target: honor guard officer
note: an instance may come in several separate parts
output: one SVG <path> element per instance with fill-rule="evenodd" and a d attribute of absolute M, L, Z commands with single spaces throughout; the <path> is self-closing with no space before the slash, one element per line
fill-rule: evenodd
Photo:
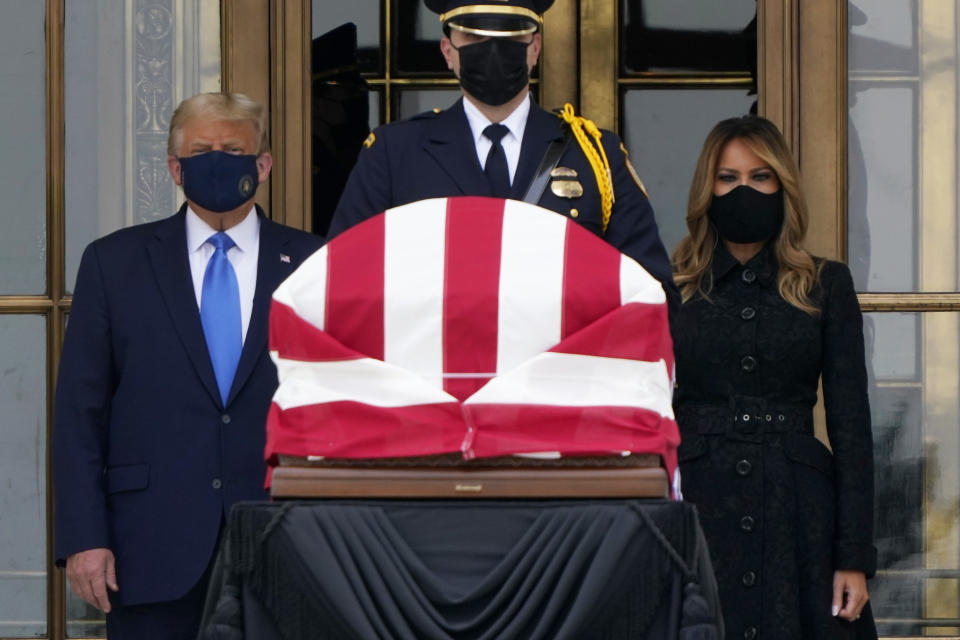
<path fill-rule="evenodd" d="M 367 138 L 333 217 L 329 233 L 330 237 L 389 208 L 428 198 L 463 195 L 486 196 L 524 200 L 570 217 L 637 261 L 663 283 L 672 305 L 678 298 L 672 281 L 669 259 L 660 238 L 650 203 L 619 138 L 613 132 L 598 130 L 593 123 L 574 114 L 569 104 L 558 115 L 539 108 L 530 97 L 529 73 L 537 63 L 541 48 L 542 15 L 554 0 L 424 0 L 429 9 L 439 14 L 444 31 L 440 49 L 449 67 L 459 79 L 463 97 L 448 109 L 429 112 L 378 128 Z"/>

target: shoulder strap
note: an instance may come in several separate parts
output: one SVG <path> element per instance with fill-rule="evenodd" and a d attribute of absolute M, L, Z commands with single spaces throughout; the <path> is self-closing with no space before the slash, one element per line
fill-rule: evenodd
<path fill-rule="evenodd" d="M 557 166 L 573 135 L 570 127 L 565 127 L 563 137 L 552 141 L 543 156 L 534 176 L 525 192 L 522 201 L 533 204 L 538 203 L 550 179 L 550 174 Z"/>

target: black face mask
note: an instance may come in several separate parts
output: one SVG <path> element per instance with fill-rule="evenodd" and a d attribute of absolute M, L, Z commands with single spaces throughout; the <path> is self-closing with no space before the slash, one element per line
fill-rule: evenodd
<path fill-rule="evenodd" d="M 782 227 L 784 217 L 783 188 L 772 194 L 766 194 L 746 185 L 742 185 L 721 196 L 713 195 L 707 214 L 709 219 L 714 225 L 722 238 L 735 243 L 753 243 L 765 241 L 777 235 Z"/>
<path fill-rule="evenodd" d="M 498 106 L 506 103 L 516 96 L 527 86 L 529 79 L 529 72 L 527 64 L 527 49 L 530 43 L 525 43 L 507 38 L 491 38 L 484 41 L 460 47 L 454 47 L 460 54 L 460 83 L 463 89 L 472 96 L 487 105 Z"/>

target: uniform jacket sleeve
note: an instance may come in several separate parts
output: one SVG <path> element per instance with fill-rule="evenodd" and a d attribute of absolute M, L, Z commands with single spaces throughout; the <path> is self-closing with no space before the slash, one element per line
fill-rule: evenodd
<path fill-rule="evenodd" d="M 862 570 L 870 577 L 875 573 L 877 552 L 873 544 L 873 516 L 874 494 L 873 453 L 869 404 L 868 400 L 862 317 L 849 269 L 841 263 L 829 262 L 823 266 L 821 278 L 826 293 L 823 308 L 823 387 L 828 434 L 835 459 L 834 467 L 837 505 L 837 526 L 834 545 L 834 560 L 836 568 Z"/>
<path fill-rule="evenodd" d="M 385 210 L 394 204 L 391 192 L 391 182 L 389 158 L 387 151 L 387 137 L 384 127 L 380 127 L 371 134 L 372 143 L 361 150 L 356 164 L 349 177 L 331 221 L 327 240 L 331 239 L 343 231 Z"/>
<path fill-rule="evenodd" d="M 57 563 L 63 565 L 67 556 L 87 549 L 110 546 L 107 519 L 104 479 L 106 431 L 110 417 L 110 400 L 115 388 L 108 303 L 96 246 L 92 243 L 84 253 L 80 265 L 60 363 L 55 399 L 53 442 L 53 463 L 55 498 L 55 555 Z"/>

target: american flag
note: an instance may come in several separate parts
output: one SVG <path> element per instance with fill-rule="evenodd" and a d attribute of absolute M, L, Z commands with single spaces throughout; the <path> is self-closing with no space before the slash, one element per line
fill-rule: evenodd
<path fill-rule="evenodd" d="M 461 452 L 465 458 L 548 452 L 570 455 L 657 453 L 673 477 L 679 437 L 671 406 L 673 358 L 664 290 L 640 265 L 566 217 L 529 204 L 490 198 L 465 197 L 427 200 L 391 209 L 346 231 L 305 261 L 274 293 L 270 319 L 270 349 L 280 377 L 267 424 L 267 460 L 275 464 L 277 455 L 359 458 L 398 457 Z"/>

